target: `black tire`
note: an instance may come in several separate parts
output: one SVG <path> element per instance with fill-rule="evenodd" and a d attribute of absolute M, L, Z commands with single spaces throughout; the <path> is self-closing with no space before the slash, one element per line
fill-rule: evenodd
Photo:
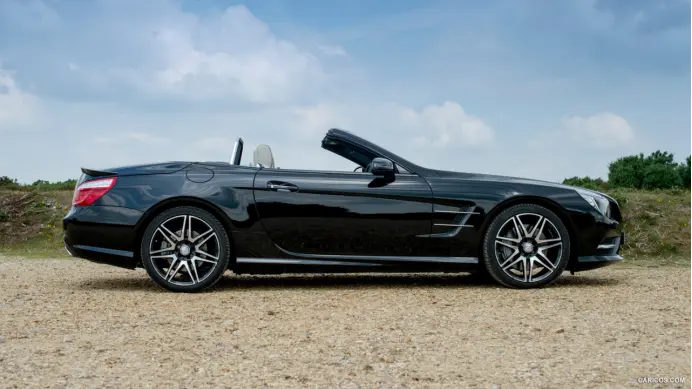
<path fill-rule="evenodd" d="M 199 292 L 211 287 L 220 280 L 228 266 L 231 251 L 228 234 L 222 224 L 210 213 L 197 207 L 181 206 L 164 211 L 153 219 L 146 228 L 141 241 L 140 250 L 142 263 L 150 278 L 159 286 L 173 292 Z M 190 222 L 189 226 L 181 224 Z M 182 246 L 188 246 L 184 251 Z"/>
<path fill-rule="evenodd" d="M 554 282 L 566 268 L 570 257 L 570 237 L 567 229 L 559 217 L 552 211 L 542 206 L 531 204 L 518 204 L 503 211 L 493 219 L 485 235 L 483 244 L 484 266 L 490 276 L 497 282 L 507 287 L 527 289 L 542 287 Z M 519 231 L 516 236 L 512 235 L 512 231 Z M 529 250 L 532 244 L 534 250 Z M 531 233 L 538 236 L 531 237 Z M 540 230 L 534 230 L 538 226 Z"/>

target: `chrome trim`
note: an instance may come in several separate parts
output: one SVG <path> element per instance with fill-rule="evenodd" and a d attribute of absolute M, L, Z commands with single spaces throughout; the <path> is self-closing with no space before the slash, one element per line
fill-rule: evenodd
<path fill-rule="evenodd" d="M 472 225 L 462 224 L 457 224 L 439 223 L 434 223 L 434 226 L 439 226 L 458 227 L 473 227 Z"/>
<path fill-rule="evenodd" d="M 434 210 L 435 213 L 445 213 L 464 214 L 480 214 L 480 212 L 468 211 L 459 211 L 441 210 Z"/>
<path fill-rule="evenodd" d="M 133 258 L 134 256 L 133 252 L 129 251 L 118 250 L 98 247 L 82 245 L 73 245 L 75 249 L 101 253 L 126 257 Z"/>
<path fill-rule="evenodd" d="M 287 254 L 296 257 L 316 259 L 338 259 L 350 262 L 353 260 L 357 261 L 360 260 L 374 261 L 411 262 L 451 263 L 470 264 L 479 264 L 479 259 L 475 257 L 433 257 L 411 256 L 373 256 L 351 255 L 319 254 L 311 254 L 297 253 L 286 250 L 277 245 L 275 245 L 278 249 Z"/>
<path fill-rule="evenodd" d="M 458 223 L 433 223 L 433 226 L 450 227 L 457 227 L 449 231 L 440 233 L 434 233 L 423 235 L 418 235 L 418 237 L 441 238 L 452 238 L 458 235 L 464 227 L 473 227 L 473 225 L 466 224 L 473 214 L 477 214 L 480 212 L 476 212 L 472 211 L 477 207 L 469 207 L 467 211 L 448 211 L 440 210 L 440 213 L 448 213 L 453 212 L 458 214 L 455 216 L 453 221 L 457 221 L 459 218 Z M 461 218 L 458 216 L 463 215 Z"/>
<path fill-rule="evenodd" d="M 377 263 L 349 262 L 350 261 L 327 261 L 321 260 L 299 259 L 269 258 L 237 258 L 235 263 L 248 264 L 275 264 L 298 265 L 320 265 L 325 266 L 329 265 L 342 266 L 369 266 L 374 267 L 381 266 L 381 264 Z"/>
<path fill-rule="evenodd" d="M 605 249 L 611 249 L 617 246 L 614 244 L 602 244 L 597 247 L 598 250 Z"/>
<path fill-rule="evenodd" d="M 602 255 L 586 256 L 582 256 L 578 257 L 578 263 L 582 263 L 605 262 L 616 262 L 623 261 L 623 257 L 617 254 L 611 255 Z"/>
<path fill-rule="evenodd" d="M 71 251 L 70 250 L 67 244 L 65 242 L 64 247 L 66 251 L 67 251 L 70 256 L 75 257 L 74 253 Z"/>

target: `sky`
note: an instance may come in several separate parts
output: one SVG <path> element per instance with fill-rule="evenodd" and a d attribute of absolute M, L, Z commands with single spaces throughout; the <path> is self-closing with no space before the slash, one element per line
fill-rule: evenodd
<path fill-rule="evenodd" d="M 0 5 L 0 173 L 25 182 L 78 178 L 81 167 L 100 168 L 164 161 L 228 161 L 237 136 L 245 139 L 244 165 L 250 162 L 255 145 L 269 144 L 279 168 L 352 171 L 353 164 L 319 147 L 328 128 L 344 128 L 424 167 L 559 181 L 574 176 L 607 177 L 607 164 L 620 156 L 666 149 L 680 161 L 690 154 L 690 0 L 403 0 L 399 1 L 341 0 L 327 1 L 307 0 L 102 0 L 1 0 Z"/>

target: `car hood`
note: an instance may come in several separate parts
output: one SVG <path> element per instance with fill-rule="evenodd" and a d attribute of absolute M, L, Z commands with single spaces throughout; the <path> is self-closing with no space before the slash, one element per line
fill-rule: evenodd
<path fill-rule="evenodd" d="M 563 189 L 584 191 L 602 196 L 616 203 L 618 202 L 610 196 L 601 192 L 585 188 L 568 185 L 554 182 L 541 180 L 507 176 L 486 174 L 465 173 L 459 172 L 437 170 L 435 171 L 441 178 L 455 178 L 471 180 L 493 182 L 511 184 L 518 184 L 540 186 Z"/>

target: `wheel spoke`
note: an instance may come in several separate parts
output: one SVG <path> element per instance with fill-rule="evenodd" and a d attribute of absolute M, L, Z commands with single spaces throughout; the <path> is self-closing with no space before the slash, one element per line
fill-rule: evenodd
<path fill-rule="evenodd" d="M 539 251 L 532 259 L 543 267 L 548 269 L 552 271 L 555 270 L 555 267 L 546 256 L 541 253 Z"/>
<path fill-rule="evenodd" d="M 190 266 L 190 262 L 183 262 L 185 269 L 189 276 L 191 281 L 194 283 L 198 283 L 199 279 L 195 266 Z M 193 271 L 194 268 L 194 273 Z"/>
<path fill-rule="evenodd" d="M 187 240 L 191 241 L 192 242 L 193 240 L 192 231 L 192 222 L 193 218 L 192 216 L 188 216 L 189 221 L 188 223 Z"/>
<path fill-rule="evenodd" d="M 173 242 L 167 234 L 160 228 L 159 227 L 156 231 L 160 233 L 164 238 L 171 246 L 175 246 L 175 242 Z"/>
<path fill-rule="evenodd" d="M 512 219 L 517 236 L 520 241 L 522 237 L 523 238 L 526 237 L 526 232 L 525 228 L 523 224 L 517 215 L 512 218 Z M 522 230 L 524 233 L 524 235 L 522 235 Z"/>
<path fill-rule="evenodd" d="M 167 247 L 162 249 L 150 251 L 150 254 L 156 254 L 169 251 L 173 251 L 174 249 L 174 247 Z"/>
<path fill-rule="evenodd" d="M 562 240 L 562 238 L 558 237 L 559 238 L 541 239 L 536 239 L 536 243 L 540 245 L 547 244 L 545 243 L 561 242 Z"/>
<path fill-rule="evenodd" d="M 186 225 L 188 224 L 189 216 L 185 215 L 184 217 L 183 215 L 183 222 L 180 234 L 179 241 L 180 241 L 184 240 L 186 236 L 185 237 Z"/>
<path fill-rule="evenodd" d="M 213 237 L 216 237 L 216 235 L 213 231 L 202 240 L 198 243 L 196 243 L 195 248 L 197 250 L 199 250 L 201 246 L 203 246 L 207 241 Z"/>
<path fill-rule="evenodd" d="M 179 237 L 162 224 L 160 227 L 160 230 L 162 230 L 162 235 L 164 230 L 166 234 L 164 234 L 165 237 L 167 233 L 168 235 L 168 236 L 178 242 L 182 239 Z M 171 242 L 170 239 L 169 242 Z"/>
<path fill-rule="evenodd" d="M 149 257 L 152 259 L 161 259 L 166 258 L 171 259 L 175 259 L 178 257 L 174 254 L 171 254 L 167 255 L 153 255 Z"/>
<path fill-rule="evenodd" d="M 500 266 L 501 266 L 503 270 L 505 270 L 515 265 L 523 259 L 522 255 L 519 258 L 508 264 L 507 263 L 511 261 L 518 253 L 518 251 L 508 257 Z"/>
<path fill-rule="evenodd" d="M 169 281 L 173 279 L 184 263 L 181 261 L 176 257 L 172 263 L 171 263 L 165 276 L 165 280 Z M 172 273 L 171 271 L 176 264 L 178 265 Z"/>
<path fill-rule="evenodd" d="M 191 268 L 197 283 L 201 282 L 200 281 L 199 275 L 197 269 L 196 263 L 191 261 L 190 264 L 190 266 Z"/>
<path fill-rule="evenodd" d="M 190 243 L 194 243 L 201 239 L 208 239 L 208 237 L 214 233 L 213 229 L 209 229 L 209 230 L 199 235 L 193 239 L 190 239 Z"/>
<path fill-rule="evenodd" d="M 561 246 L 562 245 L 561 238 L 558 242 L 551 244 L 539 245 L 539 247 L 538 251 L 542 251 L 555 247 Z"/>
<path fill-rule="evenodd" d="M 204 258 L 197 256 L 193 256 L 191 260 L 194 262 L 195 261 L 207 262 L 208 263 L 216 264 L 217 262 L 216 260 L 212 260 Z"/>
<path fill-rule="evenodd" d="M 500 236 L 497 236 L 496 239 L 509 241 L 510 242 L 515 243 L 519 243 L 521 239 L 517 238 L 512 238 Z M 497 243 L 502 243 L 498 241 Z"/>
<path fill-rule="evenodd" d="M 513 250 L 517 250 L 518 252 L 518 246 L 509 244 L 499 240 L 497 240 L 496 243 L 504 246 L 509 248 Z"/>
<path fill-rule="evenodd" d="M 539 215 L 539 219 L 535 225 L 531 232 L 528 236 L 530 237 L 537 238 L 542 232 L 544 224 L 547 219 Z"/>
<path fill-rule="evenodd" d="M 525 258 L 523 265 L 524 269 L 524 282 L 530 282 L 532 281 L 533 269 L 533 260 L 530 258 Z M 528 268 L 527 270 L 527 266 L 528 264 Z"/>
<path fill-rule="evenodd" d="M 215 256 L 208 253 L 207 252 L 200 249 L 197 249 L 196 252 L 205 256 L 206 257 L 213 258 L 214 260 L 218 260 L 218 256 Z"/>

